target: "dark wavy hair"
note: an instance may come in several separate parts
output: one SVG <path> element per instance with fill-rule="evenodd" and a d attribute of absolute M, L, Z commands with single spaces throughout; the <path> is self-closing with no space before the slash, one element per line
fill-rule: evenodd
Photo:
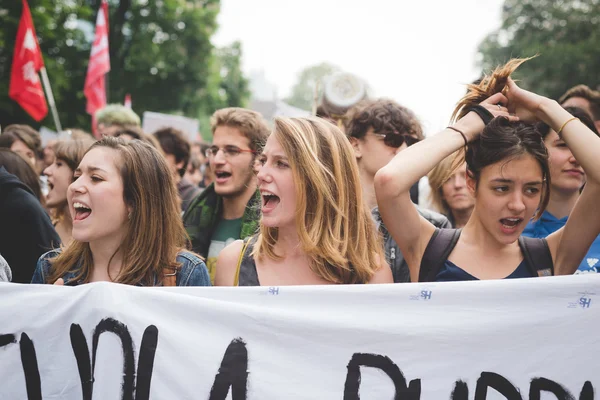
<path fill-rule="evenodd" d="M 467 165 L 467 173 L 478 183 L 483 168 L 501 162 L 505 163 L 525 155 L 530 155 L 537 161 L 542 171 L 542 178 L 544 183 L 539 206 L 533 218 L 538 218 L 544 211 L 547 206 L 550 195 L 550 174 L 548 162 L 548 153 L 542 136 L 535 125 L 518 122 L 512 122 L 504 117 L 496 117 L 485 127 L 477 139 L 471 142 L 467 147 L 464 158 Z M 504 65 L 497 68 L 488 76 L 484 76 L 479 83 L 470 84 L 467 94 L 459 101 L 452 115 L 453 120 L 460 119 L 469 112 L 469 107 L 476 105 L 493 95 L 506 90 L 508 79 L 517 67 L 528 59 L 513 59 Z M 455 168 L 462 164 L 462 159 L 458 159 L 454 166 Z"/>
<path fill-rule="evenodd" d="M 424 139 L 423 131 L 420 123 L 416 116 L 412 111 L 389 99 L 377 99 L 375 100 L 364 100 L 359 103 L 350 109 L 346 118 L 345 130 L 348 137 L 354 137 L 359 139 L 365 136 L 369 129 L 372 127 L 375 133 L 386 134 L 392 133 L 413 136 L 420 140 Z"/>

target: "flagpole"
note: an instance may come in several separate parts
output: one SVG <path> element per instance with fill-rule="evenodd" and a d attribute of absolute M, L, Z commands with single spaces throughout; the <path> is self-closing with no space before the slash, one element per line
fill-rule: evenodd
<path fill-rule="evenodd" d="M 45 67 L 42 67 L 40 70 L 42 81 L 51 110 L 58 135 L 62 132 L 62 126 L 61 126 L 55 102 L 50 84 L 47 73 Z"/>

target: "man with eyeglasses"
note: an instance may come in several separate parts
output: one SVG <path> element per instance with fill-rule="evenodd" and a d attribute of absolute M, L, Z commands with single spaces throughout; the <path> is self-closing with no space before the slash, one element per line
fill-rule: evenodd
<path fill-rule="evenodd" d="M 211 118 L 211 128 L 213 136 L 213 144 L 205 151 L 214 177 L 213 183 L 194 199 L 183 216 L 184 224 L 191 240 L 192 250 L 204 257 L 213 283 L 215 275 L 216 259 L 221 250 L 231 242 L 250 236 L 257 231 L 260 214 L 260 194 L 257 190 L 257 184 L 253 169 L 256 157 L 263 147 L 270 132 L 268 125 L 260 113 L 240 108 L 227 108 L 216 111 Z"/>
<path fill-rule="evenodd" d="M 363 193 L 365 199 L 372 211 L 373 216 L 383 237 L 387 261 L 391 267 L 395 283 L 410 282 L 410 276 L 407 264 L 398 246 L 386 229 L 381 218 L 378 210 L 374 188 L 374 177 L 377 171 L 384 166 L 400 151 L 416 143 L 424 138 L 421 126 L 413 112 L 391 100 L 385 99 L 364 100 L 349 110 L 346 120 L 345 131 L 353 147 L 359 168 Z M 440 214 L 420 207 L 415 204 L 419 212 L 436 226 L 442 228 L 451 228 L 450 224 L 446 217 Z M 419 200 L 425 200 L 425 194 L 416 184 L 411 190 L 411 199 L 418 204 Z"/>

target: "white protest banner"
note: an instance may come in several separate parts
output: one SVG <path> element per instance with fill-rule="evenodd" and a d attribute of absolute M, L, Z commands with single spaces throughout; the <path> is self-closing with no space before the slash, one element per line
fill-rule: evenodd
<path fill-rule="evenodd" d="M 142 128 L 146 133 L 151 134 L 160 129 L 170 127 L 178 129 L 182 131 L 191 142 L 196 141 L 199 133 L 199 120 L 176 115 L 145 111 L 143 115 Z"/>
<path fill-rule="evenodd" d="M 144 288 L 105 283 L 68 287 L 37 285 L 0 284 L 0 378 L 0 399 L 236 399 L 455 399 L 565 399 L 591 400 L 600 386 L 600 276 L 578 276 L 499 281 L 424 284 L 233 288 Z"/>

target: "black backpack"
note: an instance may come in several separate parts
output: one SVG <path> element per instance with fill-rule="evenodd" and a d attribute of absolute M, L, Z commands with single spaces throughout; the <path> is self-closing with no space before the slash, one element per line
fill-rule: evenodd
<path fill-rule="evenodd" d="M 421 263 L 419 275 L 419 282 L 433 282 L 455 246 L 461 234 L 461 229 L 436 229 L 425 250 Z M 533 276 L 550 276 L 554 274 L 552 257 L 546 240 L 542 239 L 521 236 L 519 239 L 519 245 L 526 261 L 526 264 Z"/>

